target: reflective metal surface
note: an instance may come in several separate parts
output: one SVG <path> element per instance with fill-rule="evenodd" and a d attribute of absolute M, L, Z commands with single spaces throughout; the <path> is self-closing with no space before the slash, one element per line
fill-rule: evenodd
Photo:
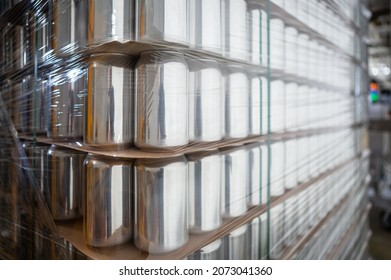
<path fill-rule="evenodd" d="M 225 138 L 243 138 L 249 136 L 249 81 L 246 74 L 242 68 L 238 66 L 228 66 L 223 69 L 224 80 L 223 78 L 224 116 Z"/>
<path fill-rule="evenodd" d="M 205 246 L 199 250 L 191 254 L 191 255 L 187 257 L 187 260 L 221 260 L 223 259 L 222 248 L 222 241 L 223 240 L 219 239 Z"/>
<path fill-rule="evenodd" d="M 229 260 L 246 260 L 249 258 L 248 253 L 248 247 L 246 247 L 246 238 L 246 234 L 248 227 L 247 225 L 244 225 L 231 232 L 223 238 L 223 245 L 224 259 Z"/>
<path fill-rule="evenodd" d="M 86 127 L 84 135 L 84 142 L 90 146 L 110 148 L 128 146 L 133 144 L 134 110 L 133 60 L 132 57 L 119 54 L 100 54 L 91 56 L 89 61 L 87 102 L 86 123 Z"/>
<path fill-rule="evenodd" d="M 247 200 L 248 168 L 249 156 L 248 151 L 244 146 L 237 148 L 220 149 L 222 163 L 221 168 L 222 198 L 222 209 L 223 217 L 236 217 L 244 214 L 247 210 Z"/>
<path fill-rule="evenodd" d="M 262 120 L 261 107 L 264 97 L 264 96 L 268 92 L 264 92 L 262 86 L 262 80 L 260 76 L 249 73 L 248 75 L 249 81 L 249 91 L 250 89 L 249 98 L 249 136 L 261 135 L 263 129 L 262 124 Z"/>
<path fill-rule="evenodd" d="M 112 41 L 118 41 L 122 42 L 130 40 L 134 40 L 135 16 L 135 0 L 90 0 L 89 3 L 88 15 L 89 19 L 88 34 L 88 44 L 92 45 L 104 43 Z"/>
<path fill-rule="evenodd" d="M 143 149 L 165 149 L 188 144 L 189 140 L 188 131 L 188 69 L 182 54 L 170 51 L 162 51 L 158 52 L 145 52 L 141 54 L 136 69 L 136 86 L 135 145 Z"/>
<path fill-rule="evenodd" d="M 245 0 L 222 0 L 221 4 L 222 6 L 222 14 L 221 16 L 222 20 L 223 52 L 224 56 L 231 58 L 236 59 L 247 61 L 248 59 L 248 55 L 247 20 L 247 5 Z"/>
<path fill-rule="evenodd" d="M 83 181 L 83 164 L 86 154 L 82 152 L 59 147 L 52 145 L 48 152 L 49 162 L 50 181 L 48 186 L 49 200 L 48 204 L 54 219 L 57 220 L 65 220 L 77 218 L 82 216 L 82 198 L 84 186 Z"/>
<path fill-rule="evenodd" d="M 129 241 L 133 234 L 133 210 L 134 206 L 133 193 L 132 166 L 132 162 L 92 155 L 88 155 L 84 163 L 86 191 L 85 232 L 87 244 L 96 247 L 108 247 L 124 243 Z"/>
<path fill-rule="evenodd" d="M 270 170 L 271 168 L 270 175 L 270 196 L 275 197 L 281 196 L 284 192 L 284 179 L 285 181 L 284 174 L 285 176 L 284 169 L 284 142 L 276 142 L 271 145 L 271 161 Z"/>
<path fill-rule="evenodd" d="M 263 153 L 267 153 L 266 146 L 264 151 L 259 143 L 254 143 L 256 144 L 247 145 L 249 161 L 248 170 L 249 174 L 248 175 L 249 180 L 247 186 L 248 187 L 247 194 L 247 203 L 249 207 L 257 205 L 261 205 L 267 202 L 267 188 L 262 185 L 262 181 L 266 178 L 262 178 L 264 175 L 262 171 L 263 168 L 267 168 L 267 166 L 263 166 L 262 157 L 264 156 Z"/>
<path fill-rule="evenodd" d="M 262 52 L 262 38 L 261 38 L 263 30 L 261 29 L 262 21 L 262 7 L 260 1 L 252 0 L 247 0 L 248 17 L 249 27 L 248 25 L 249 55 L 249 62 L 256 64 L 261 64 L 262 60 L 261 58 Z"/>
<path fill-rule="evenodd" d="M 54 21 L 54 27 L 53 46 L 56 52 L 60 54 L 70 54 L 86 46 L 87 40 L 87 28 L 88 24 L 87 7 L 88 1 L 82 0 L 54 0 L 54 13 L 53 17 Z"/>
<path fill-rule="evenodd" d="M 188 163 L 189 210 L 189 229 L 191 233 L 201 233 L 211 231 L 216 229 L 222 224 L 221 207 L 221 185 L 220 176 L 216 176 L 216 174 L 220 174 L 221 170 L 220 165 L 221 161 L 219 151 L 213 151 L 211 152 L 200 152 L 187 155 Z"/>
<path fill-rule="evenodd" d="M 207 51 L 218 53 L 221 53 L 222 49 L 221 18 L 221 0 L 189 0 L 189 6 L 190 4 L 189 12 L 190 46 Z"/>
<path fill-rule="evenodd" d="M 136 2 L 136 39 L 140 41 L 144 41 L 167 42 L 188 45 L 189 39 L 188 33 L 189 11 L 189 0 L 140 0 Z"/>
<path fill-rule="evenodd" d="M 283 208 L 283 205 L 281 204 L 273 207 L 270 211 L 270 257 L 273 259 L 279 259 L 281 255 L 283 249 L 284 231 Z"/>
<path fill-rule="evenodd" d="M 80 138 L 83 136 L 84 126 L 84 108 L 87 86 L 86 74 L 84 69 L 75 68 L 66 72 L 64 79 L 55 80 L 57 76 L 53 75 L 51 80 L 50 121 L 47 136 L 54 139 L 69 139 Z"/>
<path fill-rule="evenodd" d="M 186 61 L 189 67 L 189 119 L 189 140 L 200 142 L 217 141 L 221 140 L 223 133 L 221 125 L 222 113 L 222 75 L 216 61 L 204 59 L 187 59 Z"/>
<path fill-rule="evenodd" d="M 188 195 L 187 162 L 184 156 L 168 159 L 140 159 L 135 162 L 134 172 L 135 192 L 135 222 L 134 241 L 136 246 L 140 249 L 151 254 L 160 254 L 172 251 L 184 246 L 188 239 Z"/>

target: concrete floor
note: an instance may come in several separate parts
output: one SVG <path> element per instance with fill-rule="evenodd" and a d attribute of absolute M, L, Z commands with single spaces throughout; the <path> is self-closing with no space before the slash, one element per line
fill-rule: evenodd
<path fill-rule="evenodd" d="M 379 217 L 381 209 L 377 208 L 373 206 L 370 212 L 369 219 L 370 226 L 372 233 L 368 246 L 369 254 L 372 259 L 379 260 L 391 260 L 391 231 L 385 231 L 381 226 L 379 222 Z"/>

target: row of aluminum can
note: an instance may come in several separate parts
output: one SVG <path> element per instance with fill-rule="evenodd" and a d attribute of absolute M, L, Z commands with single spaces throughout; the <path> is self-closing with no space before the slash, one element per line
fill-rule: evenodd
<path fill-rule="evenodd" d="M 31 37 L 21 36 L 22 40 L 16 42 L 14 47 L 20 54 L 23 48 L 33 54 L 38 54 L 39 60 L 45 60 L 52 51 L 59 55 L 70 54 L 83 50 L 88 46 L 94 46 L 106 43 L 134 41 L 175 44 L 224 55 L 229 58 L 238 59 L 259 64 L 261 59 L 260 35 L 261 29 L 260 1 L 247 0 L 103 0 L 51 0 L 40 3 L 35 12 L 31 12 L 21 15 L 28 24 L 19 23 L 9 25 L 9 35 L 17 37 L 21 34 L 12 33 L 14 28 Z M 259 9 L 258 13 L 251 12 L 255 6 Z M 34 40 L 38 43 L 36 52 L 34 46 Z M 31 25 L 36 27 L 31 30 Z M 262 38 L 266 39 L 266 33 Z M 266 46 L 267 42 L 261 42 Z"/>
<path fill-rule="evenodd" d="M 188 260 L 258 260 L 267 258 L 268 238 L 267 217 L 266 212 L 259 217 L 254 218 L 251 222 L 240 227 L 229 233 L 222 238 L 216 240 L 193 253 L 185 258 Z"/>
<path fill-rule="evenodd" d="M 144 149 L 169 149 L 195 142 L 208 142 L 266 134 L 266 121 L 262 122 L 261 109 L 267 110 L 267 84 L 265 78 L 247 71 L 238 66 L 220 66 L 213 60 L 185 58 L 183 54 L 169 51 L 142 52 L 136 65 L 135 58 L 118 54 L 95 54 L 90 57 L 88 71 L 84 67 L 58 70 L 35 77 L 28 75 L 16 81 L 7 80 L 3 86 L 3 95 L 15 127 L 21 132 L 41 134 L 46 132 L 48 137 L 56 140 L 82 138 L 84 133 L 84 142 L 89 146 L 100 148 L 121 148 L 134 145 Z"/>
<path fill-rule="evenodd" d="M 256 145 L 190 154 L 173 158 L 153 159 L 123 160 L 91 155 L 55 146 L 40 146 L 30 144 L 25 146 L 27 155 L 30 160 L 33 173 L 37 177 L 38 186 L 45 198 L 55 220 L 64 220 L 80 218 L 84 213 L 87 244 L 97 247 L 114 246 L 128 241 L 133 237 L 137 247 L 150 253 L 163 253 L 177 249 L 187 242 L 189 232 L 196 234 L 212 231 L 220 226 L 223 218 L 235 217 L 245 214 L 248 208 L 266 201 L 266 190 L 261 190 L 261 145 Z M 85 199 L 83 204 L 83 190 L 85 190 Z M 79 177 L 83 173 L 84 181 Z"/>

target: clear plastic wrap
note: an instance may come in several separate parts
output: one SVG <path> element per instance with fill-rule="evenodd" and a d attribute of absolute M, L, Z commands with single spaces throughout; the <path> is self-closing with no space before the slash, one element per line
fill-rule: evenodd
<path fill-rule="evenodd" d="M 1 48 L 0 53 L 0 165 L 0 258 L 31 259 L 202 259 L 351 258 L 366 241 L 362 235 L 354 235 L 351 241 L 338 246 L 336 242 L 354 226 L 365 228 L 365 222 L 349 223 L 355 209 L 364 214 L 366 206 L 362 194 L 367 167 L 359 168 L 366 159 L 366 75 L 364 69 L 366 54 L 353 15 L 359 10 L 355 1 L 179 0 L 66 0 L 10 1 L 0 3 Z M 337 216 L 343 218 L 344 225 L 339 225 Z"/>

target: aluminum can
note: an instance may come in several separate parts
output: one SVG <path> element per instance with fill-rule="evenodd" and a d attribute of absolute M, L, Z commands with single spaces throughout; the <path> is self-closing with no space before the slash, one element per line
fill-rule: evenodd
<path fill-rule="evenodd" d="M 135 145 L 140 148 L 145 149 L 169 149 L 178 146 L 189 144 L 188 126 L 188 67 L 184 60 L 183 54 L 170 51 L 162 51 L 158 52 L 142 52 L 136 68 L 136 99 L 135 130 Z"/>
<path fill-rule="evenodd" d="M 229 139 L 232 138 L 246 138 L 249 134 L 249 81 L 245 72 L 240 66 L 228 66 L 223 69 L 224 80 L 223 81 L 223 96 L 224 112 L 223 123 L 225 130 L 224 136 Z"/>
<path fill-rule="evenodd" d="M 248 49 L 247 14 L 247 4 L 245 0 L 222 0 L 221 5 L 222 10 L 221 14 L 222 22 L 222 34 L 223 38 L 222 42 L 223 48 L 223 53 L 225 57 L 246 61 L 248 60 Z"/>
<path fill-rule="evenodd" d="M 129 146 L 133 144 L 134 111 L 133 76 L 133 62 L 132 57 L 119 54 L 99 54 L 90 56 L 88 75 L 88 82 L 86 120 L 86 126 L 84 134 L 84 142 L 89 146 L 109 148 L 116 148 Z"/>
<path fill-rule="evenodd" d="M 270 46 L 272 46 L 270 49 L 270 68 L 275 69 L 284 70 L 285 64 L 285 42 L 284 21 L 279 18 L 271 18 L 270 21 Z"/>
<path fill-rule="evenodd" d="M 50 107 L 49 109 L 50 87 L 49 82 L 43 75 L 35 80 L 32 76 L 26 76 L 23 80 L 22 92 L 23 96 L 23 101 L 22 101 L 24 105 L 22 114 L 23 118 L 23 126 L 25 126 L 25 130 L 30 134 L 42 134 L 47 132 Z"/>
<path fill-rule="evenodd" d="M 246 213 L 247 209 L 247 199 L 248 169 L 249 156 L 248 151 L 244 146 L 236 148 L 220 149 L 222 163 L 221 164 L 221 174 L 222 192 L 221 196 L 222 200 L 222 209 L 223 217 L 229 218 L 230 217 L 237 217 Z"/>
<path fill-rule="evenodd" d="M 298 184 L 298 172 L 299 168 L 298 161 L 298 139 L 294 138 L 295 139 L 290 139 L 286 141 L 285 142 L 285 155 L 284 159 L 285 171 L 285 178 L 284 183 L 285 189 L 290 190 L 295 188 Z"/>
<path fill-rule="evenodd" d="M 51 42 L 53 34 L 52 33 L 52 25 L 50 24 L 50 20 L 49 16 L 51 12 L 51 6 L 47 6 L 48 11 L 36 12 L 34 19 L 35 25 L 36 26 L 34 34 L 34 38 L 37 45 L 36 49 L 37 61 L 39 62 L 43 62 L 47 60 L 51 50 L 52 50 L 52 42 Z"/>
<path fill-rule="evenodd" d="M 49 138 L 61 140 L 66 139 L 71 139 L 80 138 L 83 136 L 84 126 L 84 110 L 85 98 L 87 90 L 87 77 L 85 69 L 79 68 L 73 68 L 60 75 L 61 76 L 58 80 L 55 73 L 50 80 L 51 85 L 50 102 L 50 117 L 47 134 Z"/>
<path fill-rule="evenodd" d="M 197 49 L 202 49 L 202 50 L 220 54 L 222 50 L 222 46 L 221 25 L 221 0 L 189 0 L 189 6 L 190 4 L 189 12 L 190 46 Z"/>
<path fill-rule="evenodd" d="M 284 192 L 284 177 L 285 173 L 284 164 L 284 142 L 276 142 L 271 145 L 271 161 L 270 170 L 271 168 L 270 175 L 270 196 L 275 197 L 281 196 Z"/>
<path fill-rule="evenodd" d="M 83 213 L 82 207 L 83 183 L 82 177 L 83 171 L 83 162 L 86 155 L 85 153 L 52 145 L 48 152 L 49 164 L 49 178 L 48 193 L 49 200 L 48 204 L 53 216 L 54 220 L 67 220 L 81 217 Z"/>
<path fill-rule="evenodd" d="M 132 162 L 124 160 L 92 155 L 88 155 L 84 162 L 85 178 L 86 189 L 85 206 L 86 211 L 84 217 L 86 241 L 87 244 L 94 247 L 108 247 L 126 243 L 132 238 L 133 232 L 133 197 Z"/>
<path fill-rule="evenodd" d="M 89 0 L 89 7 L 88 14 L 89 12 L 88 45 L 95 45 L 115 41 L 124 42 L 134 40 L 135 16 L 135 0 Z"/>
<path fill-rule="evenodd" d="M 284 228 L 283 209 L 283 205 L 281 204 L 273 207 L 270 211 L 270 255 L 272 259 L 279 259 L 281 255 L 283 249 L 284 243 L 283 245 L 284 235 Z"/>
<path fill-rule="evenodd" d="M 161 254 L 173 251 L 180 248 L 185 245 L 188 240 L 188 178 L 187 162 L 185 156 L 174 157 L 176 158 L 164 159 L 140 159 L 135 162 L 134 172 L 135 194 L 135 217 L 134 240 L 136 247 L 151 254 Z"/>
<path fill-rule="evenodd" d="M 160 43 L 168 43 L 173 44 L 188 45 L 189 41 L 189 0 L 140 0 L 136 2 L 136 39 L 139 41 L 150 41 Z"/>
<path fill-rule="evenodd" d="M 268 166 L 263 166 L 262 157 L 264 156 L 263 153 L 267 153 L 266 148 L 264 151 L 259 143 L 252 144 L 246 145 L 248 152 L 249 161 L 248 170 L 249 174 L 248 175 L 249 180 L 248 184 L 247 197 L 247 203 L 249 207 L 265 204 L 267 200 L 267 188 L 263 186 L 262 181 L 266 178 L 262 178 L 263 174 L 262 169 Z"/>
<path fill-rule="evenodd" d="M 222 224 L 221 201 L 221 185 L 220 176 L 215 175 L 221 173 L 221 161 L 219 151 L 208 151 L 206 152 L 200 152 L 189 154 L 187 155 L 188 163 L 189 210 L 189 227 L 190 233 L 199 233 L 208 232 L 216 229 Z"/>
<path fill-rule="evenodd" d="M 223 260 L 222 249 L 222 240 L 218 239 L 205 246 L 199 250 L 193 253 L 189 256 L 188 255 L 187 260 Z"/>
<path fill-rule="evenodd" d="M 216 61 L 204 59 L 187 59 L 187 63 L 189 67 L 189 126 L 189 140 L 192 141 L 202 142 L 217 141 L 221 140 L 223 133 L 221 125 L 222 111 L 222 77 L 220 68 L 218 66 Z"/>
<path fill-rule="evenodd" d="M 248 72 L 249 86 L 249 136 L 256 136 L 260 135 L 263 130 L 262 123 L 262 119 L 261 106 L 264 99 L 265 92 L 263 92 L 262 87 L 262 80 L 260 76 Z"/>
<path fill-rule="evenodd" d="M 249 24 L 248 29 L 249 51 L 249 62 L 258 65 L 262 63 L 261 55 L 262 57 L 262 42 L 262 35 L 262 7 L 261 2 L 254 0 L 247 0 L 248 20 Z"/>
<path fill-rule="evenodd" d="M 246 247 L 246 243 L 247 239 L 246 240 L 248 225 L 244 225 L 240 227 L 231 232 L 223 238 L 223 245 L 224 259 L 227 260 L 247 260 L 248 258 L 248 247 Z"/>
<path fill-rule="evenodd" d="M 47 192 L 48 188 L 47 187 L 49 183 L 49 161 L 48 154 L 50 147 L 50 145 L 43 144 L 39 143 L 27 142 L 22 144 L 25 151 L 27 159 L 29 160 L 30 168 L 37 187 L 42 194 L 45 201 L 48 201 Z"/>
<path fill-rule="evenodd" d="M 90 11 L 87 8 L 88 1 L 84 0 L 54 0 L 53 13 L 54 13 L 53 18 L 53 47 L 57 54 L 72 54 L 86 47 L 87 40 L 88 16 L 87 11 Z"/>

